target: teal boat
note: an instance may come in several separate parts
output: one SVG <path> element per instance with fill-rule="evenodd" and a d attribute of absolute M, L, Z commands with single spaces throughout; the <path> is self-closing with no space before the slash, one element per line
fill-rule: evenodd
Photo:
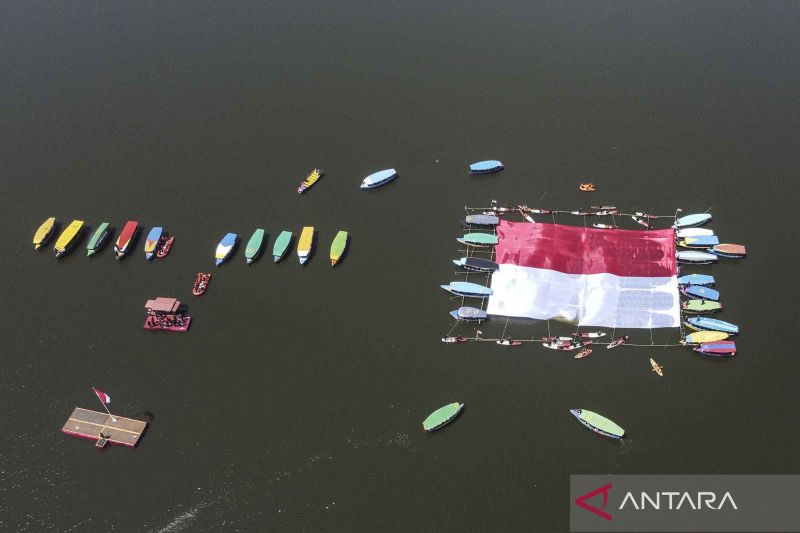
<path fill-rule="evenodd" d="M 423 429 L 427 432 L 433 432 L 452 422 L 460 413 L 464 409 L 464 404 L 456 402 L 444 406 L 431 413 L 423 422 Z"/>
<path fill-rule="evenodd" d="M 265 233 L 264 229 L 259 228 L 254 231 L 247 244 L 245 251 L 245 256 L 247 264 L 252 264 L 261 255 Z"/>
<path fill-rule="evenodd" d="M 100 250 L 110 234 L 109 228 L 110 224 L 108 222 L 104 222 L 98 226 L 87 245 L 87 256 L 92 256 Z"/>
<path fill-rule="evenodd" d="M 279 262 L 286 255 L 292 240 L 292 232 L 284 230 L 278 236 L 275 240 L 272 253 L 273 257 L 275 263 Z"/>
<path fill-rule="evenodd" d="M 499 243 L 499 239 L 497 235 L 486 233 L 477 232 L 475 233 L 470 233 L 466 234 L 462 237 L 457 239 L 458 242 L 464 244 L 472 246 L 493 246 Z"/>

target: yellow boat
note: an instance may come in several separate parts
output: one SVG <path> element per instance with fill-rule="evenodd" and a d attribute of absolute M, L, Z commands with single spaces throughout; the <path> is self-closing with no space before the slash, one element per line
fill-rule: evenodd
<path fill-rule="evenodd" d="M 687 335 L 682 343 L 686 344 L 700 344 L 708 342 L 714 342 L 728 339 L 730 335 L 728 333 L 717 331 L 705 330 L 707 331 L 701 331 L 693 332 Z"/>
<path fill-rule="evenodd" d="M 304 264 L 310 257 L 313 245 L 314 231 L 314 227 L 312 226 L 303 228 L 299 241 L 297 251 L 300 264 Z"/>
<path fill-rule="evenodd" d="M 44 245 L 45 245 L 52 235 L 56 227 L 56 221 L 55 217 L 50 217 L 42 223 L 36 232 L 33 238 L 33 245 L 36 250 L 40 249 Z"/>
<path fill-rule="evenodd" d="M 311 171 L 303 182 L 302 181 L 296 192 L 301 193 L 308 189 L 316 183 L 323 175 L 323 171 L 317 168 L 316 168 Z"/>
<path fill-rule="evenodd" d="M 650 362 L 652 367 L 652 370 L 656 373 L 661 377 L 663 377 L 663 367 L 656 362 L 653 358 L 650 358 Z"/>
<path fill-rule="evenodd" d="M 54 246 L 55 256 L 58 258 L 65 254 L 71 246 L 76 240 L 84 224 L 84 221 L 78 220 L 73 220 L 59 236 Z"/>

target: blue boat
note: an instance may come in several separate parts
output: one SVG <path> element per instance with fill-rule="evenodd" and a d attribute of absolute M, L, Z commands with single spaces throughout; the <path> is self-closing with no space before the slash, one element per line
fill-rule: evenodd
<path fill-rule="evenodd" d="M 714 277 L 710 275 L 700 274 L 693 273 L 679 277 L 677 280 L 679 286 L 691 285 L 700 286 L 713 286 L 715 283 Z"/>
<path fill-rule="evenodd" d="M 499 269 L 499 264 L 487 259 L 472 257 L 464 257 L 453 261 L 455 265 L 469 271 L 486 272 L 493 272 Z"/>
<path fill-rule="evenodd" d="M 392 168 L 373 173 L 364 179 L 360 187 L 362 189 L 370 189 L 378 187 L 388 183 L 396 178 L 397 174 L 396 170 Z"/>
<path fill-rule="evenodd" d="M 486 160 L 471 164 L 469 167 L 470 173 L 475 174 L 486 174 L 493 173 L 501 171 L 504 167 L 502 163 L 498 160 Z"/>
<path fill-rule="evenodd" d="M 703 236 L 687 237 L 677 243 L 681 246 L 689 248 L 710 248 L 719 244 L 719 237 L 711 235 L 713 236 Z"/>
<path fill-rule="evenodd" d="M 707 300 L 718 301 L 720 294 L 718 291 L 712 288 L 708 287 L 694 285 L 690 285 L 683 288 L 682 291 L 686 296 Z"/>
<path fill-rule="evenodd" d="M 685 324 L 692 329 L 700 331 L 704 330 L 719 331 L 734 335 L 739 333 L 739 326 L 721 320 L 704 317 L 693 317 L 686 320 Z"/>
<path fill-rule="evenodd" d="M 701 213 L 699 214 L 692 214 L 683 216 L 677 219 L 673 227 L 678 229 L 683 228 L 693 227 L 702 225 L 706 223 L 712 219 L 712 215 L 709 213 Z"/>
<path fill-rule="evenodd" d="M 467 282 L 452 282 L 448 285 L 441 285 L 442 288 L 458 296 L 485 298 L 492 294 L 492 290 L 489 288 L 478 284 Z"/>
<path fill-rule="evenodd" d="M 458 309 L 451 311 L 450 313 L 452 317 L 458 320 L 475 321 L 479 322 L 487 319 L 488 315 L 486 311 L 473 307 L 463 306 Z"/>
<path fill-rule="evenodd" d="M 153 227 L 148 234 L 147 238 L 146 238 L 144 250 L 147 261 L 151 260 L 155 255 L 156 252 L 163 233 L 163 227 Z"/>
<path fill-rule="evenodd" d="M 233 233 L 227 233 L 217 246 L 215 254 L 216 266 L 220 266 L 225 261 L 229 258 L 236 244 L 237 238 L 237 234 Z"/>

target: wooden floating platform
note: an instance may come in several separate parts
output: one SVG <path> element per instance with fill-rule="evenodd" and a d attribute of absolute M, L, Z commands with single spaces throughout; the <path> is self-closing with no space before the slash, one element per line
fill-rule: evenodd
<path fill-rule="evenodd" d="M 96 441 L 96 446 L 101 448 L 105 446 L 107 442 L 123 445 L 130 447 L 135 447 L 147 427 L 147 422 L 118 416 L 112 418 L 109 414 L 76 407 L 62 428 L 62 432 L 78 437 L 91 439 Z"/>

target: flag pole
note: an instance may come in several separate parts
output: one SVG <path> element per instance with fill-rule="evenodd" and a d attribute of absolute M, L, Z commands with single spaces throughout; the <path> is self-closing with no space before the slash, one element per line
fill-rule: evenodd
<path fill-rule="evenodd" d="M 117 418 L 116 418 L 111 414 L 106 405 L 104 401 L 101 400 L 95 391 L 96 390 L 92 387 L 93 392 L 100 402 L 103 407 L 109 415 L 111 418 L 112 422 L 117 422 Z"/>

